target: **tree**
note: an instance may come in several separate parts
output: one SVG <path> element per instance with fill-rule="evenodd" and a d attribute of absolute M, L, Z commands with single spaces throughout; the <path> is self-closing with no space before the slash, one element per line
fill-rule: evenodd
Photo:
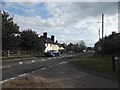
<path fill-rule="evenodd" d="M 15 37 L 15 34 L 19 33 L 19 26 L 15 23 L 14 22 L 12 17 L 10 17 L 10 15 L 6 12 L 5 11 L 1 12 L 2 14 L 2 49 L 5 50 L 9 50 L 7 49 L 11 50 L 15 49 L 17 45 L 15 44 L 17 43 L 15 43 L 17 39 L 16 38 L 18 37 Z"/>
<path fill-rule="evenodd" d="M 74 44 L 72 43 L 68 44 L 66 48 L 67 53 L 69 51 L 73 51 L 77 53 L 82 52 L 84 52 L 82 51 L 86 49 L 85 42 L 82 40 L 80 41 L 79 42 Z"/>
<path fill-rule="evenodd" d="M 20 33 L 21 41 L 21 48 L 24 50 L 29 50 L 36 51 L 43 52 L 44 47 L 44 43 L 43 40 L 44 42 L 43 38 L 38 37 L 38 33 L 37 35 L 36 32 L 31 30 L 32 29 L 29 29 L 25 30 Z"/>
<path fill-rule="evenodd" d="M 73 51 L 74 47 L 73 43 L 71 43 L 67 45 L 66 50 L 67 52 L 72 51 Z"/>
<path fill-rule="evenodd" d="M 79 46 L 80 52 L 83 52 L 84 49 L 85 51 L 86 47 L 85 43 L 82 39 L 81 42 L 80 40 L 78 44 Z"/>
<path fill-rule="evenodd" d="M 112 32 L 113 33 L 107 36 L 105 36 L 104 41 L 104 54 L 115 54 L 120 53 L 120 33 Z M 98 41 L 97 41 L 94 46 L 96 53 L 97 51 L 97 49 L 101 41 L 102 40 Z"/>

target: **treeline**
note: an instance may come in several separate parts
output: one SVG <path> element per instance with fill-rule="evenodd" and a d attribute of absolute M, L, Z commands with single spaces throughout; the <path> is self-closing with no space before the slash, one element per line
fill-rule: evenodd
<path fill-rule="evenodd" d="M 120 33 L 112 32 L 113 33 L 108 36 L 105 36 L 104 39 L 104 54 L 120 54 Z M 101 38 L 100 41 L 96 42 L 94 46 L 96 52 L 99 52 L 98 49 L 99 46 L 100 48 L 102 40 Z"/>
<path fill-rule="evenodd" d="M 43 38 L 39 37 L 37 33 L 36 32 L 31 30 L 32 29 L 28 29 L 21 31 L 19 29 L 19 25 L 18 27 L 17 23 L 14 22 L 12 17 L 9 16 L 11 15 L 7 12 L 3 11 L 1 11 L 2 17 L 2 50 L 23 50 L 36 51 L 43 52 L 45 48 L 44 46 L 44 42 Z"/>
<path fill-rule="evenodd" d="M 18 50 L 22 50 L 34 52 L 39 52 L 43 53 L 45 49 L 44 41 L 45 41 L 43 37 L 39 37 L 37 33 L 31 29 L 27 29 L 22 31 L 19 30 L 19 28 L 18 24 L 13 21 L 13 17 L 11 17 L 9 13 L 4 11 L 1 12 L 2 16 L 2 50 L 9 50 L 11 51 L 16 50 L 14 51 Z M 64 43 L 63 42 L 63 47 L 65 48 L 67 52 L 71 51 L 79 53 L 77 52 L 83 52 L 83 49 L 84 51 L 86 47 L 84 41 L 80 41 L 79 43 L 73 44 L 71 43 L 67 45 Z"/>
<path fill-rule="evenodd" d="M 83 52 L 84 52 L 84 49 L 85 51 L 87 47 L 86 46 L 84 41 L 82 40 L 80 41 L 79 42 L 74 44 L 72 43 L 68 44 L 66 48 L 66 49 L 67 52 L 71 51 L 76 53 Z"/>

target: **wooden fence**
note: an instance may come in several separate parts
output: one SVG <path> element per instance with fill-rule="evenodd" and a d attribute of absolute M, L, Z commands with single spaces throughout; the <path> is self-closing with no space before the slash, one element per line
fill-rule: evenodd
<path fill-rule="evenodd" d="M 2 53 L 2 57 L 25 57 L 34 56 L 38 56 L 42 54 L 42 53 L 34 51 L 30 51 L 18 50 L 13 50 L 15 51 L 11 50 L 3 50 Z"/>

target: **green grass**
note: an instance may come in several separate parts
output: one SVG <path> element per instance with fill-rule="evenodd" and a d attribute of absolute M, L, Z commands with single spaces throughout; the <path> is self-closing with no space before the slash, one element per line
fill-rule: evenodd
<path fill-rule="evenodd" d="M 72 58 L 71 64 L 74 64 L 72 65 L 79 67 L 77 68 L 81 68 L 91 71 L 102 73 L 110 75 L 115 76 L 117 75 L 117 71 L 113 71 L 112 68 L 112 56 L 106 56 L 103 58 L 99 56 L 90 56 L 84 57 L 86 56 L 82 57 L 79 56 Z"/>

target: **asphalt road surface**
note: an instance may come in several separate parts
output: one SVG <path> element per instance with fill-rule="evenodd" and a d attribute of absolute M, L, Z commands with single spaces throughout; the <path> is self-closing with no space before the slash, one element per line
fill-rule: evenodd
<path fill-rule="evenodd" d="M 80 55 L 82 56 L 87 54 L 85 53 L 83 54 L 65 55 L 66 56 L 56 57 L 37 58 L 30 60 L 23 60 L 9 61 L 11 60 L 5 61 L 3 62 L 2 73 L 2 79 L 1 83 L 2 83 L 11 79 L 15 79 L 15 77 L 17 77 L 25 75 L 31 74 L 35 76 L 39 76 L 44 78 L 48 80 L 51 83 L 46 87 L 51 88 L 55 87 L 58 88 L 117 88 L 118 86 L 118 82 L 115 80 L 105 78 L 81 71 L 71 66 L 69 63 L 71 57 L 76 55 Z"/>

